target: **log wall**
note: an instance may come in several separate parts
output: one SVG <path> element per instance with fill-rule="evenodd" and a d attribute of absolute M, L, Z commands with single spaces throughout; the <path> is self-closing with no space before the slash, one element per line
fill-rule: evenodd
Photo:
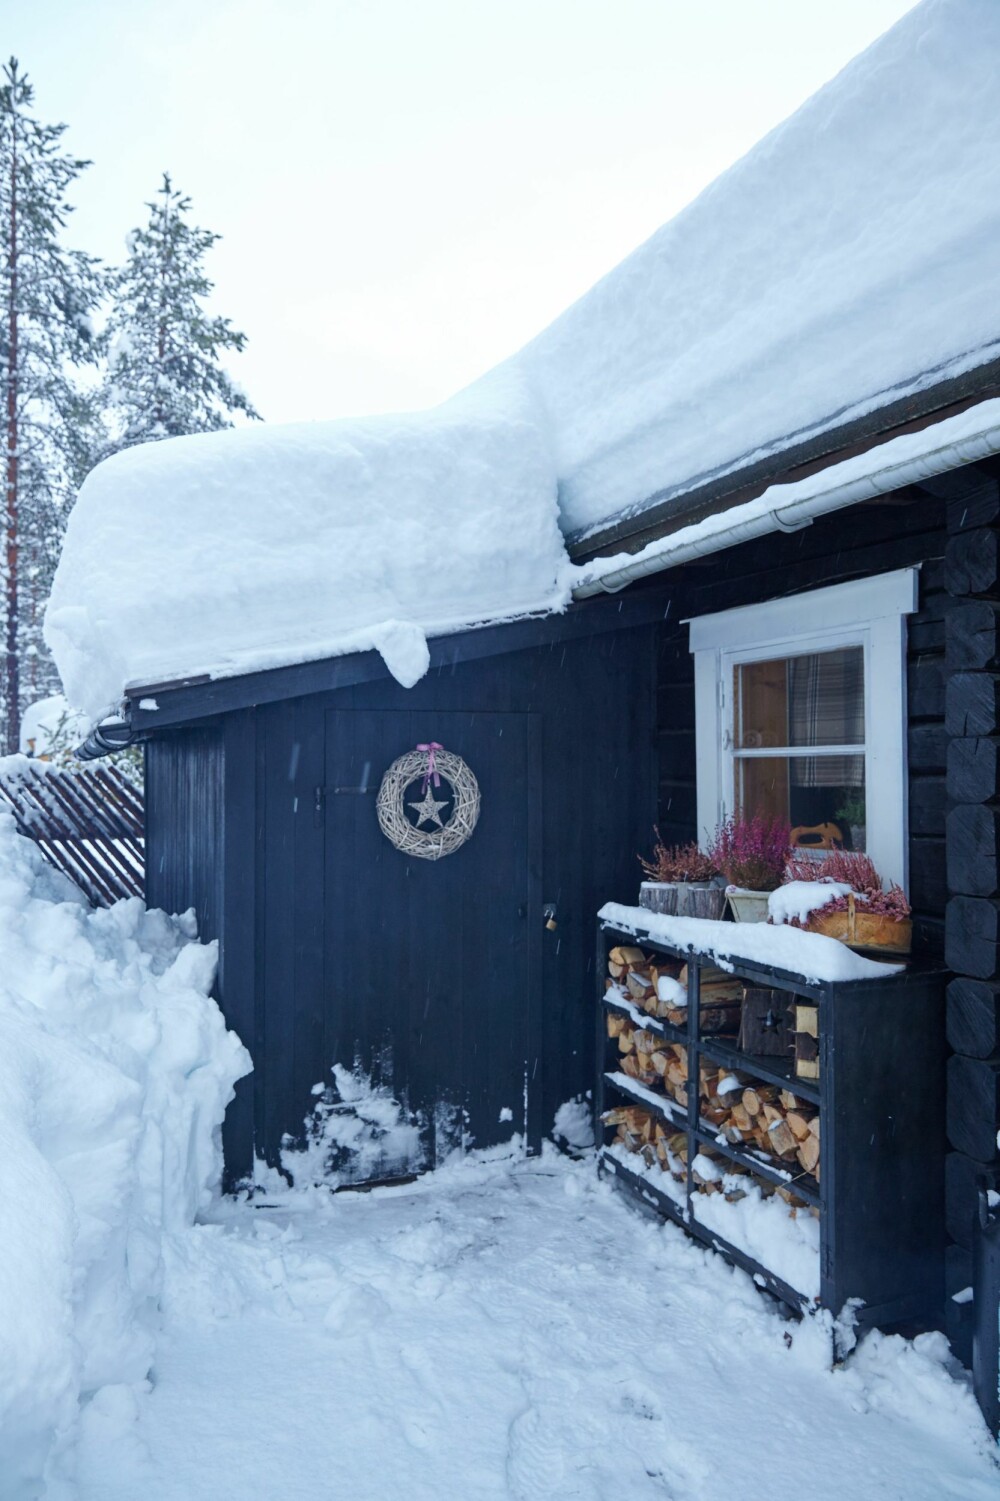
<path fill-rule="evenodd" d="M 950 1151 L 946 1167 L 946 1217 L 952 1244 L 948 1250 L 946 1320 L 955 1351 L 969 1365 L 974 1304 L 954 1302 L 954 1295 L 974 1283 L 972 1246 L 978 1182 L 1000 1185 L 997 1131 L 1000 1120 L 1000 759 L 996 753 L 1000 740 L 1000 481 L 994 466 L 969 466 L 935 482 L 947 508 L 948 538 L 943 575 L 949 598 L 946 637 L 947 699 L 947 878 L 946 959 L 956 976 L 948 986 L 947 1034 L 954 1053 L 948 1064 L 947 1120 Z"/>

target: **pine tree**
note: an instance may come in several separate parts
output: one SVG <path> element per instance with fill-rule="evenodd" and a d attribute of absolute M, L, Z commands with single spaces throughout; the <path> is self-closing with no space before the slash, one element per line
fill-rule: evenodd
<path fill-rule="evenodd" d="M 238 411 L 253 419 L 258 416 L 249 400 L 218 363 L 225 351 L 241 352 L 247 339 L 227 319 L 208 315 L 201 303 L 214 289 L 203 268 L 204 257 L 220 236 L 189 223 L 190 200 L 173 188 L 169 175 L 164 174 L 163 183 L 149 209 L 148 223 L 129 234 L 127 262 L 111 278 L 112 307 L 108 324 L 109 351 L 105 406 L 113 426 L 112 447 L 116 449 L 162 438 L 231 427 L 231 415 Z"/>
<path fill-rule="evenodd" d="M 65 125 L 43 125 L 34 114 L 34 89 L 13 57 L 0 74 L 0 403 L 2 407 L 4 492 L 3 645 L 0 711 L 7 750 L 18 750 L 22 703 L 52 691 L 57 680 L 41 642 L 41 619 L 71 498 L 89 464 L 95 411 L 85 391 L 73 379 L 74 367 L 94 360 L 97 347 L 89 317 L 101 293 L 96 260 L 81 252 L 63 248 L 60 237 L 70 211 L 65 192 L 89 163 L 59 152 Z"/>

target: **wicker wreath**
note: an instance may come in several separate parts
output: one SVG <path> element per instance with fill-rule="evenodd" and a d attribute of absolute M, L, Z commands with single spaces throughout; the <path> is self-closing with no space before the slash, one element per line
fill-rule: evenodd
<path fill-rule="evenodd" d="M 469 839 L 476 825 L 480 809 L 480 792 L 476 778 L 462 757 L 435 746 L 432 771 L 448 783 L 452 796 L 451 812 L 445 812 L 447 800 L 442 800 L 433 775 L 428 775 L 432 752 L 427 749 L 417 749 L 397 758 L 384 774 L 377 798 L 377 813 L 382 832 L 396 848 L 405 854 L 434 861 L 457 850 Z M 411 821 L 406 812 L 407 805 L 415 810 L 416 822 Z M 411 788 L 418 794 L 408 798 Z"/>

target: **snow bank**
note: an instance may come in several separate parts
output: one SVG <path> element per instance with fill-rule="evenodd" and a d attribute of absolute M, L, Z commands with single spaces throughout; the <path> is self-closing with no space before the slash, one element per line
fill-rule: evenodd
<path fill-rule="evenodd" d="M 879 979 L 899 972 L 901 965 L 874 961 L 852 951 L 838 940 L 787 926 L 776 927 L 766 923 L 732 923 L 659 915 L 642 908 L 607 902 L 599 911 L 599 917 L 617 930 L 650 937 L 682 952 L 703 953 L 721 964 L 729 960 L 747 960 L 766 964 L 798 975 L 808 982 Z"/>
<path fill-rule="evenodd" d="M 654 493 L 660 501 L 945 377 L 981 363 L 1000 350 L 992 309 L 1000 298 L 1000 116 L 995 85 L 1000 59 L 1000 7 L 992 0 L 924 0 L 509 362 L 531 387 L 553 435 L 564 530 L 583 533 L 643 505 Z"/>
<path fill-rule="evenodd" d="M 248 428 L 141 445 L 110 458 L 88 476 L 71 515 L 46 617 L 46 634 L 69 698 L 96 718 L 118 703 L 124 686 L 203 674 L 223 676 L 375 647 L 399 682 L 411 687 L 429 665 L 425 636 L 563 606 L 569 596 L 559 578 L 565 558 L 557 521 L 555 475 L 545 441 L 521 400 L 516 382 L 507 381 L 488 403 L 470 395 L 428 413 L 343 422 Z"/>
<path fill-rule="evenodd" d="M 215 973 L 215 947 L 194 942 L 191 922 L 146 911 L 138 900 L 91 912 L 70 882 L 45 865 L 34 845 L 16 834 L 10 813 L 0 808 L 0 1243 L 0 1499 L 14 1501 L 45 1494 L 72 1451 L 79 1398 L 110 1384 L 143 1380 L 150 1366 L 163 1234 L 189 1224 L 210 1199 L 221 1161 L 215 1137 L 235 1081 L 251 1067 L 248 1056 L 208 995 Z"/>

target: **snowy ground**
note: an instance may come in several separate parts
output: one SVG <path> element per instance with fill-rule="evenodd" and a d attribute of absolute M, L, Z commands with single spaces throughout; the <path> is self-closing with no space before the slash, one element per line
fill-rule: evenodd
<path fill-rule="evenodd" d="M 534 1161 L 465 1161 L 407 1187 L 362 1194 L 287 1195 L 270 1208 L 225 1204 L 213 1220 L 168 1240 L 164 1327 L 151 1389 L 104 1388 L 85 1410 L 79 1455 L 80 1501 L 322 1501 L 570 1501 L 714 1501 L 725 1496 L 868 1501 L 995 1501 L 1000 1475 L 971 1395 L 949 1372 L 944 1339 L 867 1339 L 845 1368 L 832 1373 L 822 1365 L 827 1341 L 818 1325 L 792 1326 L 777 1318 L 747 1279 L 670 1228 L 648 1222 L 627 1209 L 587 1164 L 550 1156 Z"/>

